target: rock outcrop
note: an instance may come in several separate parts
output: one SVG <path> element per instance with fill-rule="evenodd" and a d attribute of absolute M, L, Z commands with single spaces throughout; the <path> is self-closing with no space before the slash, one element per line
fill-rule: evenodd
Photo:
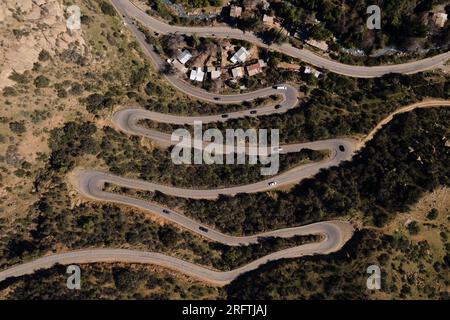
<path fill-rule="evenodd" d="M 76 44 L 82 52 L 85 48 L 84 41 L 82 37 L 82 30 L 69 30 L 66 25 L 65 9 L 59 0 L 0 0 L 0 89 L 15 84 L 9 77 L 13 72 L 22 73 L 33 68 L 34 63 L 38 61 L 39 54 L 42 50 L 46 50 L 51 54 L 55 54 L 63 51 L 71 45 Z"/>

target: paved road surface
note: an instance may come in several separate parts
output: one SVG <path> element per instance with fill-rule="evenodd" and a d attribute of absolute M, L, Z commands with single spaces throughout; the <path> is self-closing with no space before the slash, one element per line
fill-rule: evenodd
<path fill-rule="evenodd" d="M 241 103 L 245 101 L 250 101 L 262 97 L 267 97 L 271 95 L 281 95 L 283 98 L 281 102 L 277 102 L 263 107 L 258 108 L 258 113 L 254 115 L 250 113 L 252 109 L 235 112 L 229 114 L 229 119 L 246 116 L 254 116 L 275 113 L 281 113 L 295 107 L 298 101 L 298 91 L 292 85 L 284 83 L 278 85 L 287 87 L 287 90 L 281 90 L 270 87 L 261 89 L 251 92 L 239 94 L 227 95 L 222 95 L 211 93 L 198 87 L 194 86 L 182 79 L 177 74 L 163 74 L 164 78 L 176 89 L 194 98 L 217 104 L 226 104 Z M 153 46 L 146 41 L 143 34 L 127 15 L 123 18 L 128 27 L 132 32 L 143 49 L 145 54 L 152 62 L 157 70 L 162 71 L 166 63 L 153 49 Z M 219 115 L 209 117 L 210 122 L 214 119 L 221 121 L 225 120 Z M 282 107 L 278 109 L 273 108 L 279 103 Z"/>
<path fill-rule="evenodd" d="M 348 65 L 326 58 L 306 49 L 298 49 L 289 44 L 285 43 L 280 45 L 274 44 L 268 46 L 251 32 L 244 32 L 238 29 L 225 26 L 215 27 L 191 27 L 175 26 L 167 24 L 156 18 L 148 15 L 128 0 L 111 0 L 112 3 L 130 25 L 134 18 L 150 29 L 161 34 L 173 33 L 177 33 L 190 35 L 195 34 L 199 36 L 210 37 L 230 38 L 243 40 L 254 43 L 256 45 L 278 51 L 301 60 L 318 67 L 326 69 L 332 72 L 348 76 L 364 78 L 379 77 L 389 73 L 396 73 L 411 74 L 435 68 L 443 65 L 446 61 L 450 59 L 450 52 L 446 52 L 429 58 L 403 64 L 376 66 L 360 66 Z"/>
<path fill-rule="evenodd" d="M 306 178 L 313 176 L 323 169 L 338 165 L 343 161 L 350 160 L 357 145 L 358 141 L 350 139 L 332 139 L 298 144 L 282 145 L 283 153 L 293 152 L 297 152 L 305 148 L 316 150 L 330 150 L 330 156 L 321 161 L 298 166 L 274 176 L 270 176 L 260 181 L 250 184 L 226 188 L 212 189 L 197 189 L 191 188 L 187 189 L 174 187 L 141 180 L 125 178 L 114 175 L 93 170 L 79 170 L 77 176 L 79 180 L 85 182 L 91 181 L 92 185 L 99 189 L 106 182 L 112 183 L 126 187 L 150 191 L 159 191 L 169 195 L 186 198 L 199 199 L 215 199 L 220 195 L 235 195 L 239 193 L 254 193 L 278 188 L 281 186 L 297 183 Z M 87 196 L 95 193 L 93 189 L 80 189 Z M 274 181 L 278 184 L 270 186 L 269 183 Z M 339 146 L 344 146 L 344 151 L 339 150 Z"/>
<path fill-rule="evenodd" d="M 323 236 L 323 241 L 282 250 L 265 256 L 237 269 L 226 272 L 215 271 L 172 257 L 157 253 L 122 249 L 89 249 L 45 256 L 30 262 L 15 266 L 0 272 L 0 282 L 4 279 L 32 273 L 39 268 L 48 268 L 57 263 L 65 264 L 80 263 L 107 262 L 147 263 L 156 264 L 179 271 L 216 285 L 225 285 L 241 274 L 257 268 L 268 261 L 283 258 L 290 258 L 316 254 L 325 254 L 339 250 L 352 235 L 353 227 L 348 222 L 338 221 L 320 222 L 305 226 L 283 229 L 246 237 L 238 237 L 223 234 L 174 211 L 164 212 L 164 207 L 142 200 L 122 195 L 105 192 L 101 189 L 105 181 L 129 187 L 147 190 L 160 190 L 169 194 L 199 198 L 214 198 L 221 194 L 235 194 L 239 192 L 255 192 L 269 189 L 267 180 L 244 186 L 212 190 L 191 190 L 162 186 L 138 180 L 127 179 L 96 171 L 83 170 L 76 172 L 72 179 L 75 186 L 85 196 L 98 201 L 106 201 L 133 206 L 153 213 L 212 240 L 233 246 L 244 245 L 257 242 L 258 237 L 272 236 L 291 237 L 295 235 L 318 234 Z M 317 66 L 322 67 L 334 72 L 355 77 L 376 77 L 390 72 L 413 73 L 438 66 L 449 58 L 449 53 L 411 63 L 391 66 L 369 67 L 349 66 L 326 59 L 306 50 L 300 50 L 285 44 L 281 46 L 271 46 L 271 49 L 278 50 Z M 392 115 L 381 122 L 359 146 L 353 139 L 334 139 L 303 144 L 295 144 L 283 146 L 283 152 L 291 152 L 305 147 L 318 150 L 328 149 L 332 150 L 331 157 L 321 162 L 298 167 L 277 176 L 278 185 L 300 180 L 315 173 L 322 168 L 338 164 L 349 157 L 366 142 L 372 138 L 377 130 L 392 119 Z M 119 11 L 137 19 L 151 28 L 161 33 L 176 32 L 206 36 L 232 37 L 249 41 L 264 46 L 254 35 L 229 28 L 187 28 L 170 26 L 148 16 L 126 0 L 111 0 Z M 186 118 L 134 110 L 126 110 L 116 115 L 115 122 L 123 130 L 129 133 L 149 136 L 153 139 L 167 142 L 167 135 L 158 135 L 153 131 L 136 126 L 136 121 L 139 117 L 147 117 L 156 121 L 180 124 L 193 122 L 194 118 Z M 192 86 L 176 77 L 167 76 L 174 86 L 180 90 L 197 98 L 218 103 L 230 103 L 253 99 L 257 96 L 274 94 L 273 89 L 268 88 L 255 92 L 242 95 L 222 97 L 219 102 L 214 99 L 214 95 Z M 125 17 L 139 41 L 146 49 L 147 54 L 162 67 L 162 61 L 145 42 L 142 35 L 131 23 L 130 17 Z M 428 101 L 403 108 L 395 113 L 406 112 L 416 108 L 422 108 L 440 105 L 449 106 L 450 102 Z M 286 108 L 294 107 L 294 88 L 289 87 L 289 92 L 283 95 Z M 204 119 L 208 122 L 220 120 L 215 116 Z M 267 108 L 264 112 L 279 112 Z M 344 145 L 345 151 L 339 150 L 339 145 Z M 199 230 L 206 227 L 207 232 Z"/>
<path fill-rule="evenodd" d="M 218 286 L 226 285 L 243 273 L 256 269 L 261 265 L 271 261 L 283 258 L 292 258 L 317 254 L 326 254 L 337 251 L 346 243 L 353 233 L 353 228 L 349 223 L 340 221 L 329 221 L 316 223 L 300 227 L 285 229 L 250 237 L 235 237 L 239 243 L 254 243 L 258 237 L 271 236 L 288 237 L 299 235 L 318 234 L 324 236 L 322 241 L 290 248 L 272 253 L 234 270 L 223 272 L 210 269 L 176 258 L 159 253 L 122 249 L 88 249 L 45 256 L 29 262 L 15 266 L 0 272 L 0 282 L 10 277 L 16 277 L 27 274 L 31 274 L 37 270 L 50 267 L 57 263 L 64 265 L 103 262 L 113 262 L 155 264 L 183 273 Z"/>

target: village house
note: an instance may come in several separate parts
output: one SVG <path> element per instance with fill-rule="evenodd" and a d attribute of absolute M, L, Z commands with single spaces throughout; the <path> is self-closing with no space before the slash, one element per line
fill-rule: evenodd
<path fill-rule="evenodd" d="M 172 65 L 174 68 L 182 73 L 186 73 L 188 70 L 181 62 L 177 60 L 173 60 Z"/>
<path fill-rule="evenodd" d="M 274 18 L 273 16 L 269 16 L 265 14 L 263 16 L 263 23 L 266 25 L 272 26 L 274 23 Z"/>
<path fill-rule="evenodd" d="M 266 67 L 266 63 L 261 59 L 259 59 L 258 62 L 250 65 L 246 66 L 246 70 L 249 76 L 253 76 L 262 72 L 263 71 L 263 67 Z"/>
<path fill-rule="evenodd" d="M 246 61 L 250 55 L 246 48 L 242 47 L 230 58 L 231 62 L 236 63 L 242 63 Z"/>
<path fill-rule="evenodd" d="M 184 64 L 192 58 L 192 54 L 187 50 L 183 50 L 178 57 L 179 62 L 184 65 Z"/>
<path fill-rule="evenodd" d="M 315 76 L 317 79 L 321 74 L 322 73 L 314 68 L 307 66 L 304 69 L 304 73 L 307 74 L 311 74 Z"/>
<path fill-rule="evenodd" d="M 435 12 L 437 13 L 433 13 L 432 18 L 431 18 L 433 22 L 437 27 L 442 28 L 444 27 L 448 19 L 448 15 L 446 13 L 440 12 Z"/>
<path fill-rule="evenodd" d="M 203 71 L 201 67 L 197 67 L 197 68 L 191 70 L 190 76 L 189 79 L 193 81 L 202 82 L 204 78 L 205 73 Z"/>
<path fill-rule="evenodd" d="M 220 68 L 216 67 L 213 67 L 211 66 L 206 68 L 208 69 L 206 70 L 212 80 L 218 79 L 221 75 L 221 71 Z"/>
<path fill-rule="evenodd" d="M 231 5 L 230 8 L 230 17 L 235 18 L 237 18 L 241 16 L 242 14 L 242 7 Z"/>
<path fill-rule="evenodd" d="M 235 67 L 237 68 L 233 68 L 231 71 L 233 78 L 239 78 L 244 76 L 244 68 L 242 67 Z"/>

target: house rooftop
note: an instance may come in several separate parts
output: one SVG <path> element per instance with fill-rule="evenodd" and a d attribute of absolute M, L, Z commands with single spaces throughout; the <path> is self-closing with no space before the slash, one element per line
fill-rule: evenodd
<path fill-rule="evenodd" d="M 221 76 L 221 72 L 220 68 L 214 67 L 207 67 L 207 72 L 210 73 L 210 78 L 214 80 L 219 78 Z"/>
<path fill-rule="evenodd" d="M 193 81 L 195 81 L 202 82 L 204 78 L 205 73 L 203 71 L 201 67 L 197 67 L 196 69 L 192 69 L 190 75 L 189 79 Z"/>
<path fill-rule="evenodd" d="M 262 72 L 262 68 L 266 66 L 266 63 L 261 59 L 259 59 L 258 62 L 247 66 L 246 67 L 247 72 L 249 76 L 252 76 Z"/>
<path fill-rule="evenodd" d="M 250 55 L 246 48 L 242 47 L 231 57 L 231 61 L 234 63 L 238 63 L 236 62 L 242 63 L 246 61 Z"/>
<path fill-rule="evenodd" d="M 264 23 L 271 24 L 273 24 L 274 20 L 274 17 L 273 16 L 269 16 L 265 14 L 263 15 L 263 19 L 262 19 Z"/>
<path fill-rule="evenodd" d="M 183 50 L 178 57 L 178 59 L 183 65 L 192 58 L 192 54 L 187 50 Z"/>
<path fill-rule="evenodd" d="M 173 67 L 183 73 L 186 73 L 188 70 L 180 61 L 176 60 L 175 59 L 172 63 Z"/>
<path fill-rule="evenodd" d="M 236 67 L 231 70 L 233 78 L 243 77 L 242 76 L 244 75 L 244 71 L 243 67 Z"/>
<path fill-rule="evenodd" d="M 236 18 L 241 16 L 242 12 L 242 7 L 231 5 L 230 8 L 230 17 L 232 17 Z"/>
<path fill-rule="evenodd" d="M 316 69 L 309 66 L 306 66 L 304 69 L 304 73 L 307 74 L 313 74 L 317 79 L 321 74 L 321 72 L 317 70 Z"/>
<path fill-rule="evenodd" d="M 441 12 L 437 12 L 433 14 L 432 19 L 436 26 L 443 28 L 448 19 L 448 14 Z"/>

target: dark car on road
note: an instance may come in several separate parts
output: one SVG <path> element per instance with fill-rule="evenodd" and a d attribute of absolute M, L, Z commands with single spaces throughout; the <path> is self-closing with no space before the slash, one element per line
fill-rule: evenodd
<path fill-rule="evenodd" d="M 339 145 L 339 149 L 342 153 L 343 152 L 345 151 L 345 147 L 343 145 Z"/>
<path fill-rule="evenodd" d="M 279 104 L 277 104 L 277 106 L 276 104 L 274 108 L 277 109 L 279 109 L 283 106 Z"/>
<path fill-rule="evenodd" d="M 219 99 L 220 101 L 220 97 L 214 97 L 214 100 L 218 101 Z"/>
<path fill-rule="evenodd" d="M 204 227 L 200 226 L 199 225 L 199 230 L 206 233 L 208 232 L 208 229 Z"/>
<path fill-rule="evenodd" d="M 228 114 L 222 114 L 221 117 L 224 118 L 228 118 Z"/>
<path fill-rule="evenodd" d="M 170 211 L 166 209 L 164 209 L 161 211 L 165 214 L 170 214 Z"/>
<path fill-rule="evenodd" d="M 252 110 L 251 109 L 250 114 L 255 114 L 258 112 L 256 110 Z"/>

